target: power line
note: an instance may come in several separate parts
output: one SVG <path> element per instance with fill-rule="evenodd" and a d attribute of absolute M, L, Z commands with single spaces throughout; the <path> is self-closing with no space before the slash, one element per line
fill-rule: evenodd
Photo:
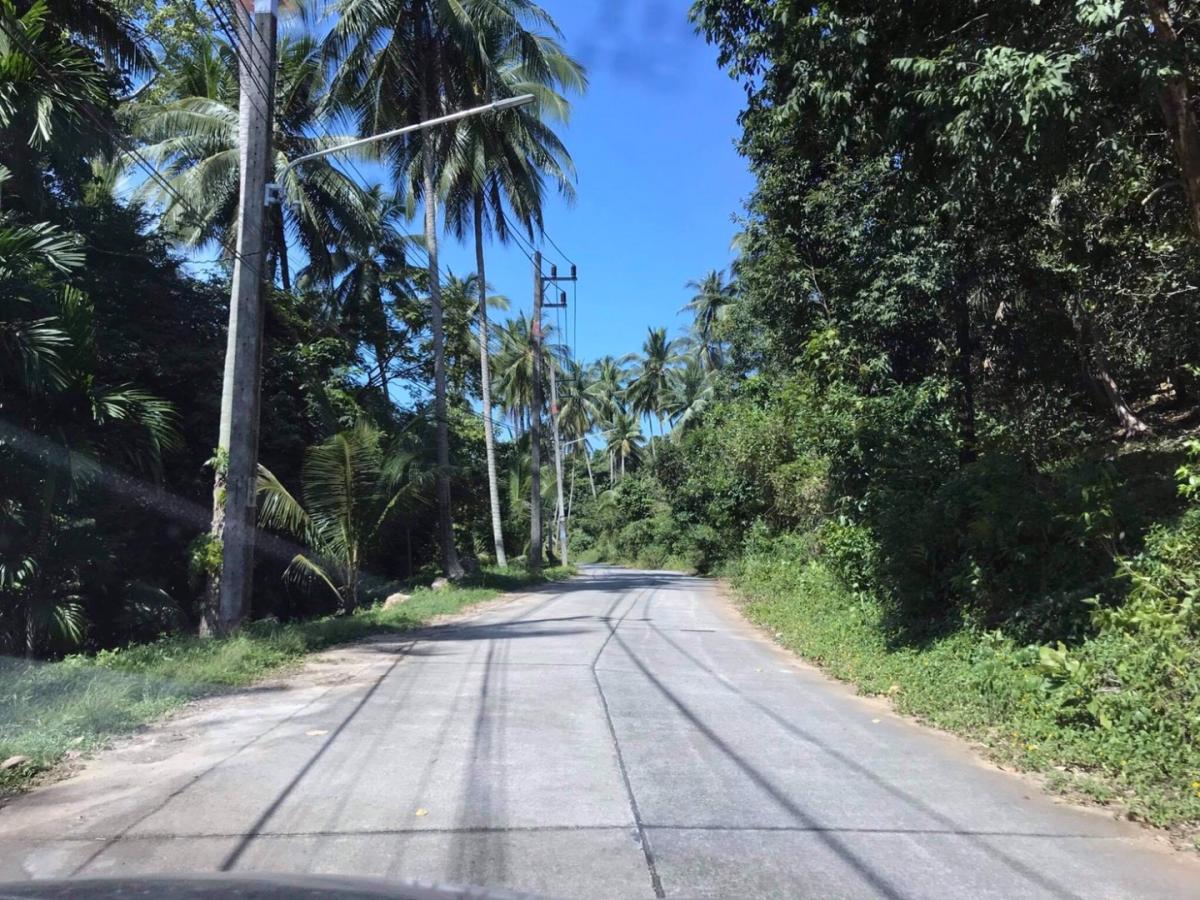
<path fill-rule="evenodd" d="M 217 0 L 205 0 L 207 6 L 211 10 L 219 28 L 223 31 L 233 50 L 240 66 L 245 65 L 244 71 L 248 80 L 253 83 L 264 101 L 269 100 L 269 83 L 265 80 L 268 76 L 258 77 L 258 71 L 266 59 L 254 48 L 252 40 L 244 57 L 243 41 L 237 34 L 228 10 L 223 11 L 218 8 Z M 194 6 L 188 3 L 194 22 L 201 27 L 205 26 L 198 18 L 198 13 Z M 257 25 L 252 19 L 244 19 L 243 26 L 247 32 L 251 29 L 257 30 Z M 232 14 L 236 16 L 241 14 L 234 10 Z"/>
<path fill-rule="evenodd" d="M 543 230 L 541 233 L 543 237 L 545 237 L 555 249 L 563 260 L 570 265 L 575 265 L 575 262 L 566 255 L 552 238 L 549 233 Z"/>
<path fill-rule="evenodd" d="M 406 382 L 406 387 L 415 388 L 425 392 L 429 396 L 433 395 L 434 389 L 421 382 L 413 381 L 411 382 Z M 507 430 L 512 436 L 518 436 L 512 426 L 502 420 L 493 416 L 492 421 L 494 426 L 498 426 Z M 467 407 L 461 411 L 482 421 L 484 418 L 483 414 Z"/>

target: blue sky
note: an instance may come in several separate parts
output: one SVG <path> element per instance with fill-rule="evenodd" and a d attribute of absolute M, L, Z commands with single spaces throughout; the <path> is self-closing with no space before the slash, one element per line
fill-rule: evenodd
<path fill-rule="evenodd" d="M 570 334 L 581 360 L 640 349 L 647 327 L 667 325 L 674 334 L 686 327 L 686 317 L 676 315 L 689 296 L 683 284 L 715 268 L 727 268 L 731 258 L 729 244 L 736 229 L 732 219 L 751 189 L 751 179 L 733 144 L 739 133 L 736 118 L 745 98 L 740 88 L 716 66 L 715 52 L 694 30 L 687 17 L 690 0 L 542 0 L 563 31 L 566 48 L 587 66 L 591 89 L 576 100 L 571 123 L 561 132 L 578 168 L 577 202 L 571 207 L 555 196 L 546 210 L 546 231 L 579 266 L 577 329 Z M 513 314 L 531 307 L 532 267 L 516 246 L 492 245 L 488 257 L 488 276 L 494 290 L 511 298 Z M 460 275 L 474 271 L 474 248 L 445 241 L 440 262 Z"/>

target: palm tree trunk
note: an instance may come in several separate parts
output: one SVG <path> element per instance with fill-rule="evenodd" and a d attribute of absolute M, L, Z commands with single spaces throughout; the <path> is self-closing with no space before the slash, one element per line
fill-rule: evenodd
<path fill-rule="evenodd" d="M 585 446 L 584 453 L 593 499 L 597 497 L 595 481 L 590 460 L 590 453 Z"/>
<path fill-rule="evenodd" d="M 381 346 L 376 346 L 376 360 L 380 378 L 380 383 L 381 391 L 385 401 L 390 401 L 390 391 L 389 378 L 387 372 L 387 367 Z"/>
<path fill-rule="evenodd" d="M 428 260 L 429 285 L 434 361 L 435 390 L 436 476 L 438 519 L 442 569 L 448 579 L 460 579 L 464 573 L 454 546 L 451 501 L 445 341 L 438 260 L 436 183 L 434 173 L 434 133 L 427 129 L 423 134 L 423 181 L 425 212 L 425 237 Z M 428 118 L 428 99 L 423 98 L 423 117 Z"/>
<path fill-rule="evenodd" d="M 489 335 L 483 230 L 484 198 L 481 190 L 476 192 L 474 200 L 474 214 L 477 273 L 479 289 L 479 305 L 478 309 L 482 408 L 490 506 L 496 563 L 502 569 L 507 567 L 502 526 L 496 466 L 491 394 Z"/>

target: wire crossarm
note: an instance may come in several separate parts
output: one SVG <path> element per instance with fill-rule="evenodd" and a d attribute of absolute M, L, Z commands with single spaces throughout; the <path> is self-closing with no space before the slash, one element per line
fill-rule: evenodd
<path fill-rule="evenodd" d="M 572 282 L 577 282 L 577 269 L 575 264 L 570 265 L 570 276 L 559 276 L 556 265 L 551 265 L 551 273 L 549 276 L 541 275 L 543 283 Z M 565 291 L 560 290 L 558 302 L 543 301 L 543 306 L 547 308 L 567 308 L 567 297 Z"/>

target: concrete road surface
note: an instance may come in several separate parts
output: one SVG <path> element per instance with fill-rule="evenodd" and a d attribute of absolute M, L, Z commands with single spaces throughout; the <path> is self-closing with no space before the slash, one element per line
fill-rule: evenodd
<path fill-rule="evenodd" d="M 1200 897 L 1200 867 L 1191 855 L 1168 852 L 1133 825 L 1054 802 L 1025 781 L 982 765 L 961 743 L 909 723 L 799 664 L 755 634 L 703 579 L 597 567 L 568 583 L 519 596 L 409 640 L 390 639 L 331 651 L 288 681 L 205 701 L 90 761 L 80 773 L 0 809 L 0 879 L 223 871 L 337 874 L 487 885 L 562 897 L 733 897 L 1039 898 Z"/>

